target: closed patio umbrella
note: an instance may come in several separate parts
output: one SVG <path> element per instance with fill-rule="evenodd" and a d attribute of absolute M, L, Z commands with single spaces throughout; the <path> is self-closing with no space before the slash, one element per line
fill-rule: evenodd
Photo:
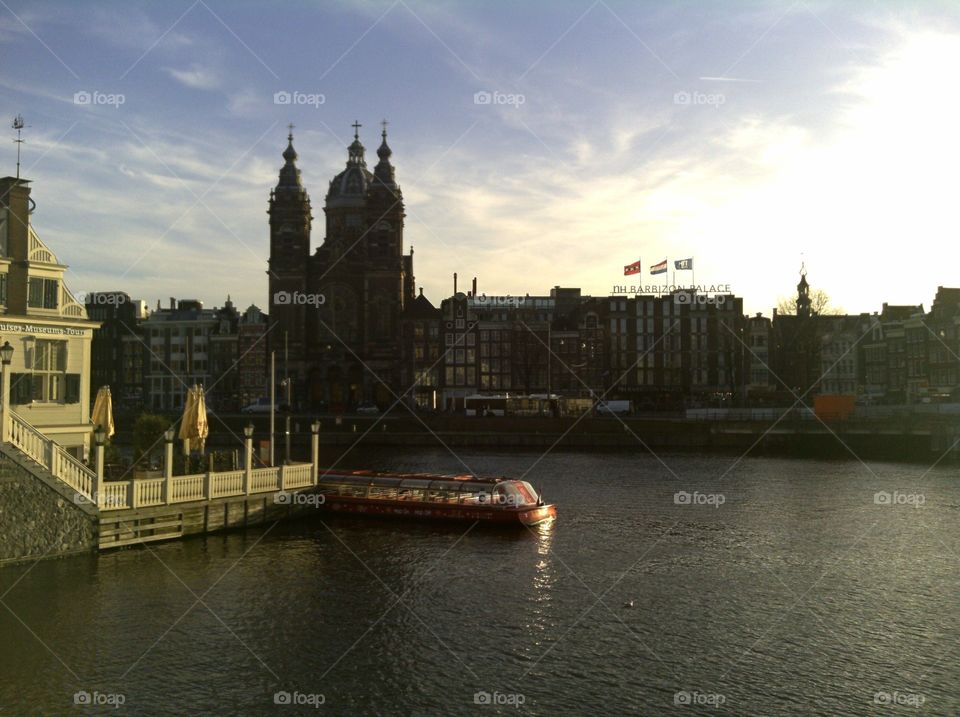
<path fill-rule="evenodd" d="M 204 393 L 202 387 L 194 384 L 187 392 L 179 433 L 179 438 L 183 440 L 184 454 L 190 454 L 191 443 L 195 441 L 200 451 L 204 450 L 205 440 L 209 433 L 206 414 Z"/>
<path fill-rule="evenodd" d="M 112 401 L 111 392 L 109 386 L 103 386 L 98 389 L 91 415 L 91 422 L 94 429 L 100 425 L 104 430 L 108 439 L 115 434 L 115 429 L 112 412 Z"/>

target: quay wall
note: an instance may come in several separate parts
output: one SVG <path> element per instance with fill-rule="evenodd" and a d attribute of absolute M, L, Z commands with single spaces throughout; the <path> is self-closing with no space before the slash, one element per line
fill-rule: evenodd
<path fill-rule="evenodd" d="M 33 473 L 16 459 L 0 452 L 0 566 L 45 558 L 92 552 L 97 548 L 97 519 L 95 510 L 90 506 L 76 503 L 74 492 L 51 476 Z"/>

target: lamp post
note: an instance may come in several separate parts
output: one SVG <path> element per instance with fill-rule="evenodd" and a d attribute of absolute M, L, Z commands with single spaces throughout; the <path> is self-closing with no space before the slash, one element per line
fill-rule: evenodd
<path fill-rule="evenodd" d="M 106 432 L 102 425 L 98 424 L 94 430 L 94 437 L 96 448 L 96 474 L 93 485 L 91 487 L 91 493 L 95 504 L 99 508 L 101 504 L 100 497 L 100 492 L 104 477 L 104 448 L 107 437 Z"/>
<path fill-rule="evenodd" d="M 10 375 L 9 368 L 13 358 L 14 348 L 6 340 L 1 348 L 0 346 L 0 362 L 2 362 L 2 400 L 0 404 L 2 407 L 2 418 L 0 418 L 0 442 L 5 443 L 9 440 L 10 382 Z"/>
<path fill-rule="evenodd" d="M 254 427 L 252 423 L 248 423 L 243 429 L 244 435 L 245 457 L 244 461 L 245 475 L 245 494 L 249 496 L 251 492 L 253 453 L 253 441 Z"/>
<path fill-rule="evenodd" d="M 173 474 L 174 441 L 176 436 L 175 428 L 171 425 L 164 433 L 165 448 L 164 465 L 164 476 L 165 480 L 164 499 L 166 504 L 170 504 L 171 492 L 171 486 Z"/>
<path fill-rule="evenodd" d="M 274 466 L 275 415 L 276 401 L 275 391 L 276 387 L 275 356 L 275 351 L 271 351 L 270 360 L 270 385 L 269 390 L 270 412 L 269 426 L 270 438 L 269 448 L 270 454 L 270 467 Z"/>
<path fill-rule="evenodd" d="M 312 431 L 311 442 L 312 472 L 312 484 L 317 486 L 319 473 L 319 434 L 321 426 L 320 421 L 314 421 L 311 425 L 311 433 Z"/>
<path fill-rule="evenodd" d="M 282 383 L 285 389 L 286 399 L 285 439 L 285 462 L 289 464 L 291 455 L 291 423 L 292 401 L 292 380 L 288 377 L 283 379 Z"/>

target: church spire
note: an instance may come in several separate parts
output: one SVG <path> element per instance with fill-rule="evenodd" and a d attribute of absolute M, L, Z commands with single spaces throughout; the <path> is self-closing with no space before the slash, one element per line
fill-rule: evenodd
<path fill-rule="evenodd" d="M 390 187 L 395 187 L 395 179 L 394 168 L 390 162 L 392 151 L 387 142 L 387 127 L 388 123 L 385 119 L 381 121 L 382 131 L 382 141 L 380 146 L 377 151 L 379 161 L 375 168 L 374 174 L 377 179 L 384 184 Z"/>
<path fill-rule="evenodd" d="M 806 278 L 806 273 L 805 264 L 801 265 L 801 276 L 800 281 L 797 286 L 797 298 L 796 302 L 797 316 L 807 319 L 811 314 L 811 299 L 809 293 L 809 285 Z"/>
<path fill-rule="evenodd" d="M 352 165 L 365 167 L 366 163 L 364 157 L 365 149 L 359 138 L 359 128 L 363 125 L 356 121 L 352 125 L 354 129 L 354 140 L 348 148 L 348 166 Z"/>
<path fill-rule="evenodd" d="M 291 124 L 288 127 L 288 145 L 282 154 L 285 162 L 279 173 L 279 181 L 276 189 L 293 188 L 302 189 L 302 185 L 300 177 L 300 172 L 295 163 L 298 158 L 296 151 L 293 146 L 293 136 L 292 131 L 295 125 Z"/>

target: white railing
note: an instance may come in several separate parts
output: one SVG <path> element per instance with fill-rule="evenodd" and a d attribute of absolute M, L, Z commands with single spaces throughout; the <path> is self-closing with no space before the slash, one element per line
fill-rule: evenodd
<path fill-rule="evenodd" d="M 170 485 L 170 494 L 168 497 L 169 503 L 178 503 L 182 502 L 204 500 L 204 474 L 178 476 L 171 478 Z"/>
<path fill-rule="evenodd" d="M 306 487 L 312 484 L 312 464 L 290 464 L 283 467 L 283 488 L 285 489 Z"/>
<path fill-rule="evenodd" d="M 55 477 L 103 511 L 107 511 L 214 500 L 220 498 L 304 488 L 313 484 L 314 466 L 310 463 L 293 463 L 278 467 L 265 467 L 251 470 L 249 487 L 247 483 L 247 470 L 239 470 L 180 476 L 105 482 L 98 484 L 97 473 L 69 453 L 65 448 L 43 434 L 14 412 L 10 410 L 8 431 L 10 444 L 47 470 Z"/>
<path fill-rule="evenodd" d="M 51 445 L 52 457 L 50 470 L 52 474 L 66 483 L 76 491 L 87 497 L 92 497 L 96 480 L 96 473 L 71 455 L 61 446 L 55 443 Z"/>
<path fill-rule="evenodd" d="M 165 478 L 152 478 L 150 479 L 141 479 L 133 481 L 134 488 L 133 503 L 133 507 L 146 507 L 160 505 L 164 505 L 164 494 Z"/>
<path fill-rule="evenodd" d="M 244 494 L 244 482 L 245 470 L 216 473 L 210 473 L 210 486 L 209 490 L 211 499 L 225 497 L 240 495 Z"/>
<path fill-rule="evenodd" d="M 53 442 L 12 411 L 10 413 L 9 440 L 12 445 L 45 468 L 49 468 L 49 445 Z"/>
<path fill-rule="evenodd" d="M 250 493 L 256 493 L 279 490 L 279 469 L 275 467 L 270 468 L 263 468 L 252 470 Z"/>
<path fill-rule="evenodd" d="M 102 511 L 125 509 L 129 507 L 128 496 L 129 481 L 121 481 L 117 482 L 106 482 L 102 484 L 99 496 L 99 509 Z"/>
<path fill-rule="evenodd" d="M 93 502 L 96 473 L 71 455 L 60 445 L 37 430 L 11 409 L 9 419 L 9 442 L 83 497 Z"/>

